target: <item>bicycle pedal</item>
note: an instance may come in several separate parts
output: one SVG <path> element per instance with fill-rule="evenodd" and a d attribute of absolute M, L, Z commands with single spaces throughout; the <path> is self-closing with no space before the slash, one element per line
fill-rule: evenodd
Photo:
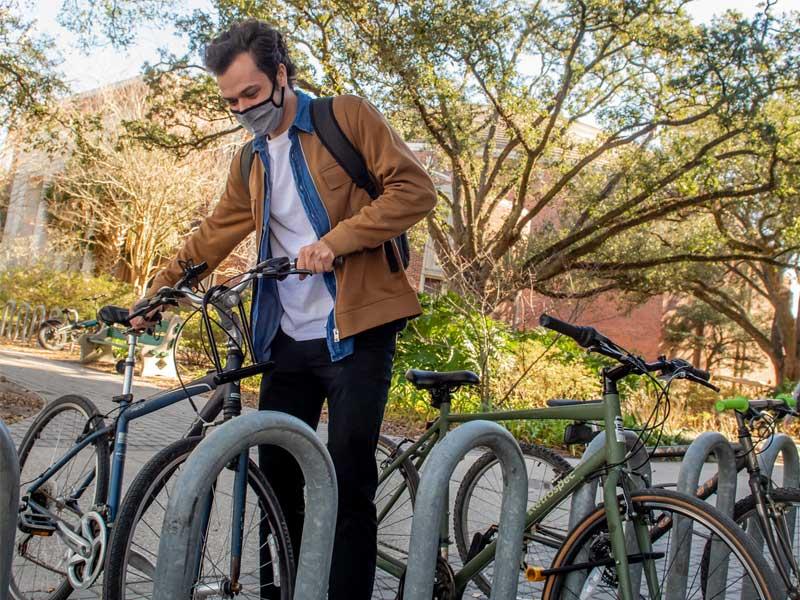
<path fill-rule="evenodd" d="M 21 513 L 18 518 L 18 523 L 19 529 L 25 533 L 33 535 L 47 537 L 52 535 L 56 530 L 56 525 L 52 519 L 46 515 L 27 513 Z"/>

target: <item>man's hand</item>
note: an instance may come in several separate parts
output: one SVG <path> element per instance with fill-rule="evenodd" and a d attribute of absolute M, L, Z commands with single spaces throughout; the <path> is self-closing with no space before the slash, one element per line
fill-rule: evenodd
<path fill-rule="evenodd" d="M 160 308 L 155 308 L 144 316 L 139 316 L 132 319 L 130 321 L 131 328 L 140 331 L 144 330 L 158 323 L 155 317 L 159 314 Z M 142 299 L 138 301 L 130 308 L 129 313 L 132 313 L 139 310 L 150 301 L 147 299 Z"/>
<path fill-rule="evenodd" d="M 324 241 L 320 240 L 312 244 L 302 247 L 299 251 L 297 258 L 297 269 L 309 269 L 314 273 L 318 273 L 329 272 L 333 270 L 333 264 L 335 257 L 334 253 Z M 301 280 L 305 277 L 301 275 Z"/>

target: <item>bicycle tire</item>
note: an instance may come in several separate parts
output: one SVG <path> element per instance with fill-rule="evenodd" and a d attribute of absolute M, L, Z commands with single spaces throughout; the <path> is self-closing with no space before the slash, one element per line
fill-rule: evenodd
<path fill-rule="evenodd" d="M 743 576 L 753 584 L 753 590 L 759 600 L 778 600 L 782 597 L 768 566 L 749 537 L 729 518 L 710 505 L 696 498 L 673 491 L 658 489 L 645 489 L 631 493 L 631 500 L 639 515 L 651 517 L 654 512 L 670 510 L 678 517 L 692 519 L 691 527 L 686 528 L 700 539 L 706 539 L 702 534 L 697 535 L 698 527 L 705 528 L 731 551 L 731 555 L 739 559 Z M 547 577 L 541 600 L 573 600 L 577 598 L 602 598 L 595 589 L 589 589 L 584 596 L 586 582 L 607 585 L 614 598 L 618 597 L 614 585 L 615 576 L 612 556 L 607 542 L 603 543 L 602 535 L 608 530 L 604 508 L 600 507 L 572 530 L 551 565 L 551 569 L 574 565 L 586 560 L 587 555 L 593 561 L 605 559 L 610 562 L 592 570 L 591 574 L 570 585 L 574 589 L 580 585 L 581 589 L 579 595 L 567 588 L 567 580 L 572 574 L 560 573 Z M 678 548 L 687 539 L 673 540 L 667 538 L 667 551 L 660 553 L 668 559 L 670 544 Z M 672 582 L 680 579 L 674 575 L 667 577 L 666 568 L 680 562 L 667 560 L 663 570 L 664 579 Z M 690 580 L 693 587 L 698 578 L 690 574 L 680 581 Z M 705 597 L 705 586 L 703 581 L 700 585 L 703 591 L 700 596 L 695 592 L 690 596 L 700 598 Z M 619 511 L 625 512 L 625 501 L 620 497 Z M 663 544 L 665 535 L 661 532 L 656 535 L 656 539 Z M 726 591 L 736 592 L 726 581 Z M 648 522 L 659 523 L 665 512 L 661 512 L 662 517 Z M 660 564 L 655 566 L 658 573 L 661 568 Z M 669 533 L 675 529 L 670 525 Z M 665 592 L 662 587 L 660 597 Z M 653 547 L 655 553 L 660 549 Z M 728 566 L 727 575 L 731 572 Z"/>
<path fill-rule="evenodd" d="M 453 514 L 453 526 L 457 548 L 462 561 L 466 563 L 476 530 L 471 532 L 469 525 L 469 515 L 475 492 L 480 482 L 499 462 L 492 452 L 486 452 L 478 460 L 473 463 L 464 476 L 458 489 Z M 534 475 L 531 468 L 528 469 L 529 487 L 528 506 L 534 505 L 543 492 L 549 491 L 556 482 L 572 471 L 572 467 L 564 458 L 547 448 L 534 444 L 519 444 L 526 459 L 531 459 L 533 468 L 540 472 L 543 464 L 552 470 L 554 477 L 548 481 Z M 491 591 L 491 584 L 488 573 L 482 572 L 473 577 L 473 582 L 487 597 Z M 498 480 L 492 491 L 496 493 L 497 498 L 496 509 L 499 514 L 502 481 Z M 521 588 L 519 593 L 526 594 L 536 591 Z M 538 497 L 531 498 L 530 493 L 539 491 Z M 538 486 L 533 484 L 534 479 L 543 482 Z M 492 524 L 496 526 L 498 521 L 494 520 Z"/>
<path fill-rule="evenodd" d="M 377 544 L 379 549 L 406 562 L 410 543 L 411 519 L 419 483 L 419 474 L 410 459 L 405 459 L 398 467 L 396 472 L 399 476 L 387 478 L 377 489 L 375 501 L 377 512 L 379 517 L 398 485 L 404 485 L 405 489 L 378 523 Z M 400 588 L 400 580 L 376 566 L 373 598 L 384 600 L 395 600 Z M 397 451 L 398 446 L 391 439 L 380 435 L 376 452 L 376 458 L 379 474 L 383 471 Z"/>
<path fill-rule="evenodd" d="M 158 452 L 140 471 L 127 492 L 115 523 L 109 551 L 104 580 L 103 599 L 108 600 L 119 600 L 127 597 L 126 590 L 128 566 L 131 555 L 129 551 L 134 542 L 138 526 L 142 516 L 157 498 L 167 482 L 203 438 L 198 436 L 176 441 Z M 248 486 L 256 495 L 260 504 L 266 508 L 270 526 L 273 531 L 279 556 L 281 573 L 280 600 L 290 600 L 293 594 L 295 566 L 288 529 L 277 499 L 263 474 L 254 461 L 250 460 L 248 470 Z M 155 553 L 151 565 L 155 568 Z M 145 594 L 136 597 L 149 597 Z"/>
<path fill-rule="evenodd" d="M 734 509 L 734 521 L 748 533 L 771 566 L 776 558 L 770 554 L 768 547 L 763 537 L 763 533 L 759 530 L 755 536 L 750 529 L 750 519 L 756 515 L 756 500 L 752 494 L 736 502 Z M 794 488 L 772 488 L 769 493 L 773 502 L 780 506 L 793 505 L 795 512 L 794 517 L 795 521 L 794 526 L 795 533 L 794 539 L 789 542 L 793 543 L 794 553 L 794 559 L 800 562 L 800 517 L 800 489 Z M 794 581 L 794 588 L 800 587 L 800 581 Z M 753 523 L 760 527 L 760 522 L 754 520 Z"/>
<path fill-rule="evenodd" d="M 62 324 L 59 320 L 52 319 L 43 322 L 40 326 L 37 333 L 37 341 L 42 348 L 53 351 L 57 351 L 62 349 L 66 346 L 67 340 L 67 336 L 65 332 L 57 336 L 53 335 Z"/>
<path fill-rule="evenodd" d="M 50 457 L 49 462 L 30 464 L 35 460 L 39 460 L 39 453 L 34 451 L 37 441 L 42 447 L 46 441 L 41 438 L 46 427 L 61 414 L 71 410 L 79 415 L 75 431 L 81 431 L 87 423 L 93 432 L 103 426 L 102 417 L 94 404 L 84 396 L 70 394 L 61 397 L 48 404 L 37 416 L 23 438 L 18 450 L 21 477 L 20 496 L 24 496 L 28 484 L 57 460 L 63 454 L 43 448 L 42 455 Z M 107 435 L 102 435 L 86 448 L 93 448 L 94 458 L 94 492 L 91 502 L 80 508 L 86 509 L 104 504 L 107 496 L 109 472 L 109 448 Z M 51 594 L 31 596 L 21 588 L 28 587 L 18 582 L 15 577 L 16 570 L 12 566 L 11 590 L 15 600 L 26 600 L 30 598 L 47 598 L 51 600 L 64 600 L 74 591 L 65 575 L 59 581 L 48 584 L 47 588 L 52 590 Z M 56 534 L 45 537 L 35 536 L 31 537 L 17 529 L 15 542 L 14 559 L 16 565 L 20 565 L 21 553 L 19 546 L 23 538 L 28 537 L 30 543 L 35 537 L 37 545 L 50 541 L 52 545 L 60 542 L 60 537 Z M 63 472 L 72 461 L 71 459 L 52 476 L 51 481 L 58 480 L 58 473 Z M 55 553 L 63 560 L 64 552 L 60 550 Z M 70 440 L 64 451 L 72 447 L 74 440 Z M 31 466 L 32 470 L 26 473 L 26 466 Z M 64 428 L 63 424 L 58 433 L 63 433 Z M 90 449 L 86 455 L 91 460 Z M 63 507 L 55 512 L 63 513 Z M 72 458 L 78 459 L 80 453 Z"/>

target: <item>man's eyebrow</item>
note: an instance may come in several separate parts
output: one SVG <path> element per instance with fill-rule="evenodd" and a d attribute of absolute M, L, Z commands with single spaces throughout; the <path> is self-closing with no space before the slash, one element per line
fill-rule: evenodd
<path fill-rule="evenodd" d="M 257 84 L 252 84 L 241 91 L 238 95 L 243 95 L 257 90 L 261 87 Z M 232 97 L 223 97 L 225 101 L 231 102 L 236 100 L 239 98 L 236 96 Z"/>

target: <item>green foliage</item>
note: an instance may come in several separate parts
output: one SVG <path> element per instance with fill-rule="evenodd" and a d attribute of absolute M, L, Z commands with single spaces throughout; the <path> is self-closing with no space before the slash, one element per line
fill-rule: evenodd
<path fill-rule="evenodd" d="M 134 300 L 134 294 L 131 286 L 106 276 L 89 277 L 77 272 L 56 271 L 41 265 L 13 268 L 0 271 L 0 302 L 4 303 L 9 300 L 19 302 L 27 302 L 33 307 L 44 304 L 48 312 L 56 307 L 75 308 L 82 320 L 94 318 L 97 309 L 106 304 L 114 304 L 122 306 L 130 306 Z"/>
<path fill-rule="evenodd" d="M 14 120 L 23 112 L 33 116 L 45 109 L 44 103 L 65 87 L 55 69 L 56 63 L 53 57 L 54 47 L 52 39 L 33 34 L 34 23 L 25 19 L 23 15 L 26 5 L 16 0 L 0 0 L 0 123 L 4 126 Z"/>

